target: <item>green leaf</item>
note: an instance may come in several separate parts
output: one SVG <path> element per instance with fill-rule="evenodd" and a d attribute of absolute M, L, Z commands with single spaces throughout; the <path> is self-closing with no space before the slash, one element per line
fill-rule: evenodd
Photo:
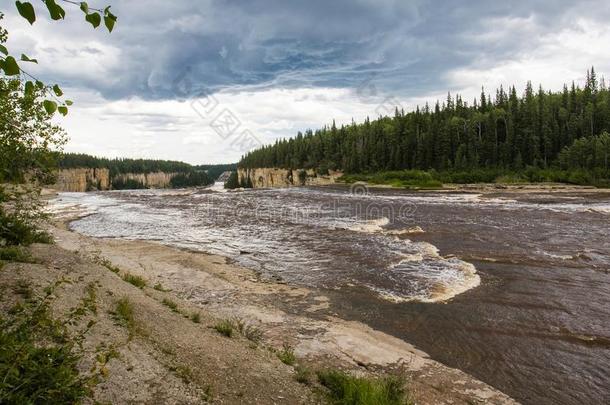
<path fill-rule="evenodd" d="M 109 32 L 111 33 L 117 20 L 117 17 L 113 15 L 109 12 L 106 12 L 106 14 L 104 17 L 104 22 Z"/>
<path fill-rule="evenodd" d="M 99 13 L 91 13 L 86 16 L 86 21 L 92 24 L 93 27 L 96 28 L 100 25 L 101 21 L 101 17 Z"/>
<path fill-rule="evenodd" d="M 56 83 L 53 87 L 53 90 L 57 97 L 61 97 L 63 94 L 62 90 L 60 88 Z"/>
<path fill-rule="evenodd" d="M 89 8 L 87 3 L 85 2 L 81 2 L 80 5 L 80 9 L 86 14 L 90 13 L 89 12 Z"/>
<path fill-rule="evenodd" d="M 15 59 L 11 56 L 7 56 L 5 59 L 2 67 L 4 71 L 7 76 L 12 76 L 20 74 L 20 69 Z"/>
<path fill-rule="evenodd" d="M 65 106 L 59 106 L 57 109 L 59 113 L 65 116 L 68 114 L 68 108 Z"/>
<path fill-rule="evenodd" d="M 8 51 L 6 47 L 0 44 L 0 52 L 4 54 L 4 55 L 8 55 Z"/>
<path fill-rule="evenodd" d="M 44 100 L 43 104 L 44 108 L 48 114 L 54 114 L 57 109 L 57 103 L 53 101 L 49 100 Z"/>
<path fill-rule="evenodd" d="M 68 106 L 72 106 L 73 105 L 73 101 L 69 100 L 65 100 L 65 104 Z"/>
<path fill-rule="evenodd" d="M 36 86 L 40 89 L 42 89 L 40 90 L 44 89 L 45 85 L 44 87 L 44 83 L 38 80 L 36 82 Z"/>
<path fill-rule="evenodd" d="M 65 17 L 65 13 L 64 9 L 55 3 L 55 0 L 45 0 L 45 3 L 49 11 L 50 15 L 53 20 L 57 20 L 62 19 Z"/>
<path fill-rule="evenodd" d="M 23 2 L 17 1 L 15 2 L 16 6 L 20 15 L 24 18 L 31 24 L 35 23 L 36 18 L 34 9 L 31 3 L 27 2 L 21 3 Z"/>
<path fill-rule="evenodd" d="M 32 81 L 27 81 L 25 85 L 25 92 L 26 96 L 30 96 L 33 94 L 34 90 L 34 85 Z"/>
<path fill-rule="evenodd" d="M 38 63 L 37 59 L 32 59 L 28 57 L 24 54 L 22 54 L 21 57 L 21 61 L 29 62 L 34 63 Z"/>

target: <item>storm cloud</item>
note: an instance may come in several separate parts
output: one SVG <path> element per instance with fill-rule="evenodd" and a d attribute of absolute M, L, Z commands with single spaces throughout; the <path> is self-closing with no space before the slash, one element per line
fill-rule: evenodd
<path fill-rule="evenodd" d="M 473 1 L 325 0 L 296 1 L 282 0 L 206 0 L 202 1 L 172 0 L 111 0 L 112 8 L 119 19 L 115 32 L 109 35 L 101 30 L 94 31 L 84 23 L 79 10 L 68 8 L 67 22 L 58 24 L 40 19 L 32 29 L 12 9 L 5 10 L 11 48 L 38 59 L 42 66 L 35 73 L 49 81 L 57 82 L 77 93 L 94 93 L 96 97 L 83 97 L 81 108 L 92 108 L 102 115 L 116 114 L 116 105 L 130 104 L 125 111 L 148 110 L 141 104 L 178 102 L 194 94 L 223 94 L 227 100 L 241 104 L 239 94 L 259 101 L 265 93 L 276 96 L 279 108 L 296 100 L 287 97 L 317 97 L 322 105 L 326 89 L 336 89 L 329 97 L 335 107 L 337 94 L 341 94 L 345 112 L 338 117 L 327 116 L 294 117 L 296 124 L 266 130 L 262 127 L 264 143 L 281 136 L 291 136 L 304 125 L 318 127 L 335 118 L 344 121 L 374 113 L 379 100 L 362 100 L 362 89 L 366 88 L 378 95 L 390 94 L 407 106 L 441 97 L 448 91 L 474 96 L 483 85 L 492 90 L 500 84 L 522 86 L 527 78 L 553 89 L 568 81 L 580 79 L 592 64 L 601 72 L 610 70 L 610 53 L 606 50 L 610 32 L 605 22 L 610 16 L 610 7 L 606 1 Z M 119 117 L 154 130 L 157 121 L 160 133 L 179 132 L 189 125 L 182 111 L 171 124 L 171 115 L 124 114 Z M 244 102 L 244 106 L 235 108 L 247 116 L 257 108 L 252 102 Z M 267 122 L 292 120 L 270 109 Z M 220 160 L 238 158 L 238 153 L 224 155 Z M 188 139 L 198 138 L 191 133 L 183 136 Z M 177 148 L 172 157 L 180 157 Z"/>

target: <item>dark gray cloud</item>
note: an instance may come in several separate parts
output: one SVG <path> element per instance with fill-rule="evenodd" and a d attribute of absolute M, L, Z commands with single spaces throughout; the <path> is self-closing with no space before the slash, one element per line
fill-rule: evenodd
<path fill-rule="evenodd" d="M 374 76 L 376 86 L 410 97 L 443 88 L 442 79 L 448 71 L 469 65 L 493 66 L 528 48 L 535 49 L 540 36 L 572 24 L 575 18 L 585 16 L 602 22 L 610 13 L 606 0 L 577 2 L 560 0 L 508 1 L 497 2 L 479 0 L 470 2 L 407 0 L 320 0 L 300 1 L 278 0 L 172 0 L 112 0 L 113 9 L 119 17 L 117 29 L 107 40 L 108 45 L 120 49 L 120 63 L 112 65 L 108 72 L 112 80 L 82 79 L 70 72 L 58 78 L 69 85 L 98 89 L 108 100 L 136 96 L 146 99 L 176 99 L 175 80 L 185 76 L 194 88 L 204 88 L 210 91 L 245 86 L 272 87 L 341 87 L 356 88 L 369 78 Z M 81 49 L 95 57 L 99 49 Z"/>

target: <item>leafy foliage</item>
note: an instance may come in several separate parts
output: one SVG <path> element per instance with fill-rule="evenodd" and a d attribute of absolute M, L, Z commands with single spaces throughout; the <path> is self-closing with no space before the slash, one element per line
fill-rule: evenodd
<path fill-rule="evenodd" d="M 7 261 L 16 262 L 29 263 L 33 262 L 33 259 L 29 252 L 21 247 L 17 246 L 9 246 L 7 247 L 0 247 L 0 261 Z"/>
<path fill-rule="evenodd" d="M 38 213 L 27 210 L 15 210 L 11 213 L 7 213 L 5 209 L 0 207 L 0 247 L 6 246 L 29 245 L 33 243 L 52 243 L 52 237 L 46 232 L 38 229 L 37 225 L 38 219 Z"/>
<path fill-rule="evenodd" d="M 502 87 L 497 90 L 495 99 L 484 93 L 470 105 L 459 97 L 448 96 L 446 101 L 431 108 L 428 104 L 409 113 L 396 110 L 393 117 L 384 117 L 338 128 L 335 124 L 314 132 L 298 133 L 294 139 L 282 140 L 249 153 L 240 161 L 239 166 L 244 168 L 279 167 L 290 169 L 315 169 L 321 173 L 331 169 L 340 169 L 349 174 L 404 170 L 419 170 L 452 173 L 468 173 L 483 170 L 495 171 L 495 177 L 508 172 L 523 172 L 530 168 L 543 170 L 552 168 L 568 170 L 579 168 L 587 171 L 593 180 L 610 178 L 606 161 L 607 139 L 603 136 L 592 141 L 586 141 L 610 130 L 610 91 L 603 80 L 599 81 L 593 67 L 588 73 L 585 87 L 567 86 L 560 92 L 545 92 L 541 87 L 536 93 L 529 82 L 522 97 L 518 97 L 514 85 L 507 93 Z M 560 155 L 564 149 L 574 145 L 561 161 Z"/>
<path fill-rule="evenodd" d="M 64 326 L 49 317 L 47 302 L 43 301 L 39 303 L 32 301 L 16 307 L 9 319 L 0 319 L 0 403 L 16 404 L 77 403 L 88 393 L 85 379 L 79 375 L 77 367 L 79 356 L 75 354 Z M 31 294 L 19 293 L 27 299 L 31 301 Z"/>
<path fill-rule="evenodd" d="M 54 165 L 54 159 L 50 152 L 50 148 L 61 147 L 64 143 L 66 138 L 62 129 L 52 123 L 46 100 L 41 102 L 40 98 L 44 95 L 44 89 L 35 85 L 27 94 L 24 84 L 18 80 L 12 79 L 0 78 L 0 182 L 22 182 L 26 180 L 26 175 L 44 183 L 51 179 L 51 170 Z"/>

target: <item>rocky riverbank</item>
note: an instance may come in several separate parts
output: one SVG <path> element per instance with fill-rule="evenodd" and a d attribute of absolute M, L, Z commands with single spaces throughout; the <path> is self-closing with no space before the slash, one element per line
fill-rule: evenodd
<path fill-rule="evenodd" d="M 57 241 L 55 246 L 38 245 L 31 250 L 38 264 L 10 264 L 0 273 L 2 286 L 20 279 L 40 290 L 58 278 L 70 280 L 58 289 L 53 311 L 60 319 L 70 313 L 70 309 L 94 289 L 96 311 L 82 320 L 94 322 L 83 343 L 82 371 L 100 373 L 99 382 L 94 388 L 94 400 L 117 403 L 167 401 L 171 403 L 193 403 L 204 399 L 219 403 L 318 403 L 322 401 L 315 383 L 299 383 L 297 368 L 284 364 L 278 357 L 287 348 L 296 355 L 298 369 L 342 368 L 363 375 L 393 374 L 405 378 L 411 398 L 418 404 L 515 403 L 506 395 L 460 371 L 442 365 L 407 343 L 361 324 L 340 319 L 331 311 L 328 298 L 320 291 L 261 280 L 256 273 L 233 264 L 224 257 L 185 251 L 148 242 L 96 239 L 70 232 L 61 222 L 51 229 Z M 134 305 L 134 325 L 132 329 L 118 326 L 111 313 L 119 299 L 126 299 Z M 228 338 L 218 333 L 213 326 L 229 318 L 245 332 Z M 260 342 L 256 345 L 246 336 L 256 333 L 260 332 Z M 129 283 L 134 277 L 143 281 L 140 288 Z M 112 350 L 112 356 L 101 358 L 99 353 Z"/>

